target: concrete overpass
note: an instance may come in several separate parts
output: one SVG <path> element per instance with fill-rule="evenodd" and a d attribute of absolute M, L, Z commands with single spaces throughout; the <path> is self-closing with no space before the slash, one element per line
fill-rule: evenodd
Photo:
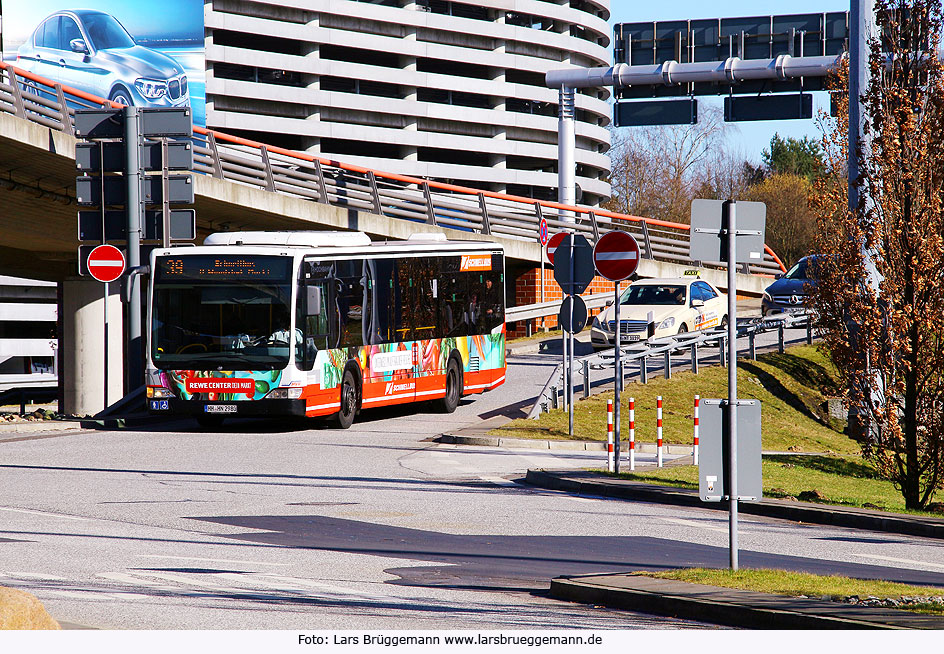
<path fill-rule="evenodd" d="M 688 258 L 688 229 L 685 225 L 527 199 L 379 172 L 313 157 L 197 128 L 194 134 L 195 171 L 194 182 L 198 242 L 213 231 L 327 229 L 360 230 L 377 239 L 402 239 L 416 232 L 442 232 L 450 238 L 497 241 L 505 246 L 509 280 L 537 266 L 543 253 L 537 237 L 539 220 L 546 219 L 552 232 L 570 228 L 592 239 L 617 227 L 635 234 L 644 254 L 638 272 L 645 277 L 673 277 L 694 266 Z M 78 412 L 101 403 L 99 389 L 106 389 L 106 404 L 122 396 L 120 375 L 106 383 L 101 367 L 103 295 L 100 283 L 77 276 L 77 236 L 75 192 L 75 144 L 71 115 L 76 107 L 108 105 L 107 101 L 55 84 L 0 62 L 0 204 L 0 274 L 52 281 L 62 284 L 60 371 L 66 377 L 64 410 Z M 769 249 L 765 259 L 737 276 L 740 292 L 758 295 L 782 266 Z M 114 291 L 109 301 L 109 360 L 121 362 L 121 306 Z M 724 272 L 708 263 L 702 274 L 723 288 L 726 281 Z"/>

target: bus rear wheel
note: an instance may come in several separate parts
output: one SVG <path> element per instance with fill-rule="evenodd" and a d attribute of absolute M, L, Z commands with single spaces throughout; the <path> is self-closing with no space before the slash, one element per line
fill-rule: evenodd
<path fill-rule="evenodd" d="M 353 424 L 355 415 L 357 410 L 358 400 L 357 386 L 353 375 L 349 369 L 344 374 L 340 391 L 340 409 L 337 415 L 337 421 L 339 426 L 343 429 L 347 429 Z"/>
<path fill-rule="evenodd" d="M 461 369 L 455 357 L 451 357 L 447 366 L 445 386 L 446 393 L 444 397 L 440 402 L 440 409 L 445 413 L 453 413 L 456 409 L 461 398 L 463 387 Z"/>

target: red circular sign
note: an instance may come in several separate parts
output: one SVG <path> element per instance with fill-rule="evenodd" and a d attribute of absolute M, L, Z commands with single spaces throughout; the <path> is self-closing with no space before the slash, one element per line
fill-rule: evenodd
<path fill-rule="evenodd" d="M 559 232 L 554 235 L 547 241 L 546 248 L 546 253 L 548 261 L 553 265 L 554 261 L 554 254 L 561 241 L 567 236 L 567 232 Z"/>
<path fill-rule="evenodd" d="M 540 224 L 539 233 L 540 231 L 540 239 L 542 246 L 546 246 L 548 239 L 548 228 L 547 221 L 542 218 Z"/>
<path fill-rule="evenodd" d="M 635 272 L 639 264 L 640 252 L 638 244 L 633 236 L 625 232 L 619 231 L 611 231 L 601 237 L 594 248 L 593 257 L 595 266 L 600 275 L 611 281 L 619 281 L 627 279 Z"/>
<path fill-rule="evenodd" d="M 109 245 L 101 245 L 94 248 L 90 253 L 88 257 L 87 265 L 90 275 L 98 281 L 107 283 L 117 280 L 123 273 L 125 269 L 125 258 L 122 252 L 116 247 Z"/>

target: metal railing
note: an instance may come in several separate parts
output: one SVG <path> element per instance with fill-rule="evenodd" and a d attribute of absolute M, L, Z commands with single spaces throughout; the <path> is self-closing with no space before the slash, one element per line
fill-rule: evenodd
<path fill-rule="evenodd" d="M 464 187 L 392 173 L 386 173 L 256 142 L 212 130 L 194 127 L 194 170 L 218 179 L 327 204 L 374 213 L 392 218 L 464 231 L 535 242 L 543 218 L 551 231 L 566 229 L 581 233 L 594 242 L 600 235 L 619 228 L 637 237 L 643 258 L 689 264 L 689 225 L 577 206 L 572 206 Z M 0 62 L 0 110 L 63 133 L 74 134 L 75 109 L 121 106 L 111 101 L 71 88 Z M 744 273 L 768 275 L 786 271 L 784 265 L 766 245 L 764 260 L 744 266 Z M 700 266 L 722 268 L 722 262 L 693 262 Z"/>
<path fill-rule="evenodd" d="M 640 381 L 645 384 L 648 379 L 648 362 L 650 358 L 661 355 L 664 359 L 663 373 L 667 379 L 672 375 L 672 354 L 679 351 L 689 350 L 692 370 L 697 373 L 699 365 L 698 347 L 715 343 L 719 353 L 709 358 L 716 358 L 723 367 L 727 362 L 726 352 L 728 336 L 727 327 L 717 327 L 712 329 L 673 335 L 621 347 L 622 375 L 626 374 L 626 364 L 632 361 L 639 362 Z M 745 337 L 749 339 L 747 352 L 751 359 L 756 359 L 755 338 L 757 334 L 775 330 L 779 331 L 778 348 L 781 354 L 784 350 L 784 329 L 805 327 L 807 331 L 807 342 L 811 344 L 813 337 L 812 322 L 807 314 L 780 314 L 767 318 L 747 318 L 738 320 L 737 338 Z M 574 358 L 571 375 L 583 375 L 583 397 L 589 397 L 590 385 L 589 374 L 591 370 L 612 370 L 615 380 L 615 351 L 612 349 Z M 564 363 L 557 365 L 528 414 L 528 419 L 535 419 L 542 413 L 559 406 L 558 396 L 563 390 Z"/>

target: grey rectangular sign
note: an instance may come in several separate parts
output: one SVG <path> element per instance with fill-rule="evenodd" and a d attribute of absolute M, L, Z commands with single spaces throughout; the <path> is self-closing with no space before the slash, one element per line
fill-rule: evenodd
<path fill-rule="evenodd" d="M 168 175 L 168 186 L 169 196 L 166 200 L 171 204 L 194 204 L 194 193 L 191 175 Z M 142 195 L 146 204 L 160 204 L 164 201 L 161 176 L 157 175 L 144 176 Z"/>
<path fill-rule="evenodd" d="M 724 122 L 734 122 L 772 120 L 810 119 L 813 115 L 813 106 L 812 95 L 807 93 L 800 94 L 779 94 L 754 96 L 724 97 Z"/>
<path fill-rule="evenodd" d="M 125 204 L 127 195 L 126 178 L 121 176 L 81 176 L 76 178 L 76 189 L 77 205 L 82 206 L 100 206 L 104 204 L 110 206 L 116 206 Z M 102 188 L 104 188 L 104 200 L 102 196 Z"/>
<path fill-rule="evenodd" d="M 193 170 L 193 153 L 191 143 L 187 141 L 176 141 L 168 143 L 168 157 L 167 166 L 169 170 Z M 149 171 L 162 171 L 162 147 L 160 142 L 150 142 L 142 145 L 141 156 L 141 164 L 143 169 Z"/>
<path fill-rule="evenodd" d="M 696 124 L 698 119 L 697 100 L 692 98 L 681 100 L 661 100 L 651 101 L 641 100 L 617 102 L 614 106 L 614 123 L 616 127 L 629 126 L 649 126 L 683 124 Z"/>
<path fill-rule="evenodd" d="M 77 169 L 84 172 L 101 172 L 104 166 L 104 172 L 122 172 L 125 168 L 125 152 L 123 142 L 92 142 L 88 143 L 78 142 L 75 149 Z"/>
<path fill-rule="evenodd" d="M 89 139 L 104 138 L 121 138 L 124 134 L 124 116 L 123 109 L 90 109 L 86 110 L 76 110 L 74 120 L 76 137 Z"/>
<path fill-rule="evenodd" d="M 141 108 L 141 134 L 146 137 L 192 137 L 192 116 L 190 107 L 182 107 L 180 108 Z"/>
<path fill-rule="evenodd" d="M 126 229 L 127 225 L 127 212 L 117 210 L 110 210 L 103 212 L 99 210 L 78 211 L 78 241 L 95 241 L 102 243 L 113 241 L 127 241 Z"/>
<path fill-rule="evenodd" d="M 691 218 L 690 256 L 693 261 L 728 262 L 726 216 L 724 216 L 724 201 L 716 200 L 697 199 L 692 201 Z M 735 219 L 737 234 L 735 263 L 761 263 L 764 258 L 766 204 L 759 202 L 737 201 Z"/>
<path fill-rule="evenodd" d="M 727 400 L 713 399 L 702 399 L 699 417 L 700 437 L 699 470 L 699 494 L 702 501 L 720 501 L 728 498 L 730 491 L 730 482 L 727 475 L 730 459 L 730 451 L 727 436 L 727 423 L 730 414 Z M 761 402 L 757 400 L 738 400 L 737 415 L 737 483 L 739 500 L 755 500 L 763 497 L 762 488 L 761 455 L 762 448 L 761 425 Z"/>
<path fill-rule="evenodd" d="M 196 239 L 195 226 L 195 210 L 190 209 L 172 210 L 170 214 L 170 240 L 175 241 L 179 240 L 190 241 Z M 148 240 L 161 240 L 163 235 L 163 213 L 159 211 L 145 211 L 144 238 Z"/>

